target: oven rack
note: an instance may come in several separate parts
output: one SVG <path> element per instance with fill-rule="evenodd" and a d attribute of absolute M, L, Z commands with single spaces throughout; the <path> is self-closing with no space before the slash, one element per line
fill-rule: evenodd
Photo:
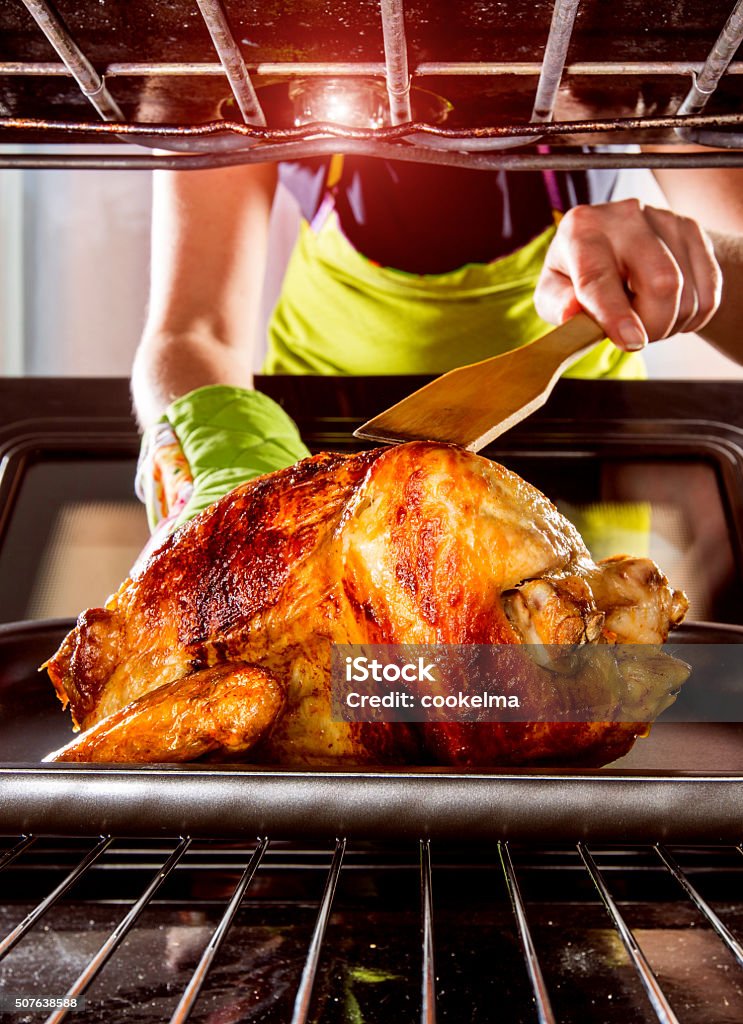
<path fill-rule="evenodd" d="M 592 912 L 603 907 L 626 966 L 633 971 L 643 993 L 644 1019 L 672 1024 L 680 1020 L 635 929 L 629 926 L 627 910 L 633 891 L 663 893 L 660 899 L 677 905 L 690 917 L 689 928 L 702 926 L 719 940 L 719 968 L 737 970 L 743 965 L 743 945 L 711 903 L 719 904 L 719 888 L 740 888 L 743 846 L 713 849 L 688 847 L 673 852 L 665 846 L 590 848 L 582 841 L 566 849 L 514 847 L 504 840 L 467 856 L 422 839 L 418 844 L 389 848 L 337 839 L 334 846 L 294 847 L 259 837 L 254 843 L 194 842 L 187 835 L 171 841 L 139 841 L 136 846 L 107 835 L 76 842 L 25 835 L 6 838 L 0 856 L 0 881 L 6 906 L 29 901 L 27 890 L 45 893 L 17 924 L 0 938 L 0 997 L 6 1010 L 14 982 L 2 979 L 3 964 L 21 942 L 38 932 L 51 910 L 108 903 L 118 921 L 71 981 L 63 998 L 83 1001 L 108 963 L 125 957 L 124 973 L 135 978 L 139 967 L 126 946 L 144 912 L 168 906 L 195 909 L 200 898 L 192 899 L 167 884 L 188 870 L 200 876 L 199 889 L 217 924 L 208 926 L 208 939 L 192 951 L 187 983 L 170 992 L 168 1015 L 148 1018 L 181 1024 L 199 1012 L 198 998 L 209 989 L 211 976 L 238 913 L 247 914 L 247 927 L 258 904 L 250 898 L 267 870 L 279 873 L 277 902 L 298 908 L 296 877 L 311 872 L 324 877 L 320 901 L 303 898 L 302 907 L 314 921 L 292 981 L 293 1012 L 280 1018 L 299 1024 L 316 1020 L 318 978 L 332 950 L 334 913 L 347 921 L 350 911 L 339 911 L 336 893 L 342 880 L 356 887 L 364 874 L 377 879 L 404 868 L 408 895 L 417 873 L 419 929 L 418 948 L 409 951 L 417 979 L 417 1008 L 411 1007 L 409 1019 L 434 1024 L 441 993 L 437 993 L 442 969 L 434 939 L 436 894 L 446 890 L 451 902 L 467 871 L 497 883 L 511 907 L 511 940 L 520 953 L 526 1004 L 523 1018 L 551 1024 L 558 1018 L 553 1008 L 554 981 L 543 968 L 539 940 L 530 924 L 536 905 L 547 901 L 557 917 L 561 899 L 578 901 Z M 113 994 L 104 977 L 103 996 L 97 988 L 94 997 L 105 1020 L 106 1002 Z M 76 1012 L 61 1006 L 46 1017 L 46 1024 L 58 1024 Z M 492 981 L 496 988 L 506 986 L 494 963 Z M 362 938 L 384 942 L 369 924 Z M 525 899 L 523 882 L 533 895 Z M 699 888 L 712 893 L 711 902 Z"/>
<path fill-rule="evenodd" d="M 38 168 L 53 167 L 148 169 L 159 167 L 197 168 L 310 157 L 340 152 L 446 165 L 509 169 L 659 166 L 743 166 L 743 112 L 706 115 L 704 111 L 724 76 L 743 74 L 743 61 L 733 61 L 743 38 L 743 0 L 737 0 L 704 62 L 651 60 L 639 62 L 593 61 L 566 63 L 580 0 L 555 0 L 551 23 L 541 62 L 425 61 L 415 64 L 410 60 L 403 0 L 379 0 L 384 62 L 246 62 L 221 0 L 195 0 L 214 49 L 217 61 L 110 61 L 98 71 L 50 0 L 20 0 L 59 57 L 59 62 L 9 61 L 0 64 L 0 77 L 52 78 L 70 76 L 101 120 L 79 121 L 21 117 L 0 118 L 0 140 L 43 136 L 79 145 L 102 138 L 179 151 L 180 155 L 72 152 L 34 153 L 12 150 L 0 153 L 0 167 Z M 362 129 L 321 121 L 291 129 L 269 124 L 254 83 L 254 75 L 290 82 L 309 77 L 372 77 L 385 83 L 392 126 L 376 129 Z M 412 120 L 411 91 L 413 81 L 450 75 L 470 77 L 509 76 L 537 78 L 530 121 L 454 129 Z M 640 76 L 683 75 L 692 81 L 674 115 L 554 121 L 555 104 L 566 71 L 572 76 Z M 141 76 L 162 80 L 176 76 L 197 81 L 218 76 L 227 80 L 241 120 L 226 119 L 205 123 L 156 124 L 127 121 L 116 97 L 115 79 Z M 608 139 L 632 142 L 645 130 L 666 130 L 675 141 L 723 148 L 722 152 L 631 153 L 568 149 L 571 141 L 599 145 Z M 509 149 L 542 140 L 566 147 L 563 152 L 505 152 Z"/>

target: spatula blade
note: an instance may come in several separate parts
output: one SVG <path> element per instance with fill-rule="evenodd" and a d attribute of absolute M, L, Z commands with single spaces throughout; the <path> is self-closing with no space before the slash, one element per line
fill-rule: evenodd
<path fill-rule="evenodd" d="M 585 314 L 579 314 L 561 326 L 529 344 L 483 361 L 449 371 L 370 420 L 355 431 L 353 436 L 386 444 L 402 443 L 414 440 L 428 440 L 452 443 L 471 451 L 479 450 L 544 404 L 563 370 L 576 358 L 604 337 L 604 331 Z"/>

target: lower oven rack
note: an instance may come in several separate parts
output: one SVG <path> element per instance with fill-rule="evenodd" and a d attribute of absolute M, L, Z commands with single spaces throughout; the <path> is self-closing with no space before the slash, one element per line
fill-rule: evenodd
<path fill-rule="evenodd" d="M 569 847 L 516 847 L 504 840 L 467 852 L 425 840 L 392 846 L 345 841 L 299 847 L 262 837 L 248 843 L 182 838 L 136 842 L 104 836 L 82 840 L 46 839 L 30 836 L 0 838 L 0 1019 L 20 1022 L 77 1020 L 196 1021 L 422 1021 L 490 1020 L 496 998 L 501 1019 L 513 1021 L 678 1021 L 739 1021 L 743 1003 L 741 984 L 743 907 L 730 901 L 740 889 L 743 848 L 589 847 L 580 842 Z M 53 1010 L 7 1010 L 15 999 L 59 1002 Z M 70 953 L 71 941 L 80 942 L 80 921 L 89 928 L 84 955 Z M 720 981 L 700 996 L 704 974 L 712 968 Z M 161 963 L 151 941 L 158 935 Z M 58 952 L 50 965 L 48 949 Z"/>

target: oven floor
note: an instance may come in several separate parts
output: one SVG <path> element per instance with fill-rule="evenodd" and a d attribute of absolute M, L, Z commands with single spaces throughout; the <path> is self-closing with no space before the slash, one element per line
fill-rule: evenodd
<path fill-rule="evenodd" d="M 250 884 L 188 1020 L 208 1024 L 267 1024 L 294 1019 L 333 1024 L 421 1021 L 421 929 L 419 846 L 348 845 L 333 902 L 308 1015 L 291 1018 L 333 851 L 327 845 L 271 844 Z M 254 848 L 236 843 L 200 842 L 191 846 L 86 993 L 86 1006 L 70 1016 L 78 1024 L 118 1021 L 140 1024 L 170 1020 Z M 635 971 L 575 848 L 512 848 L 511 852 L 532 937 L 556 1019 L 567 1024 L 644 1022 L 657 1020 Z M 431 847 L 437 1020 L 447 1022 L 503 1020 L 518 1024 L 537 1020 L 528 974 L 496 847 L 454 848 Z M 594 859 L 672 1007 L 685 1024 L 732 1024 L 743 1019 L 743 970 L 651 848 L 593 848 Z M 0 999 L 29 994 L 63 996 L 171 853 L 176 843 L 117 840 L 74 886 L 0 962 Z M 39 840 L 1 873 L 0 937 L 9 933 L 95 844 L 78 841 Z M 743 857 L 736 848 L 675 848 L 673 855 L 731 932 L 743 936 Z M 44 1020 L 46 1015 L 5 1011 L 0 1020 L 21 1024 Z M 16 842 L 9 837 L 0 848 L 0 856 Z"/>
<path fill-rule="evenodd" d="M 680 770 L 685 771 L 717 771 L 735 773 L 743 772 L 743 723 L 671 723 L 657 722 L 652 728 L 649 736 L 638 740 L 628 754 L 612 763 L 611 768 L 656 771 Z"/>

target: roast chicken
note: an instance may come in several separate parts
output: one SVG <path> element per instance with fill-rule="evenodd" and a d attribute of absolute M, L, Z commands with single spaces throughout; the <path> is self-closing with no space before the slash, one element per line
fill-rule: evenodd
<path fill-rule="evenodd" d="M 46 667 L 58 695 L 82 733 L 47 759 L 62 761 L 162 762 L 204 759 L 298 766 L 432 763 L 461 765 L 604 764 L 627 752 L 657 711 L 668 704 L 686 675 L 668 655 L 653 653 L 684 616 L 688 603 L 649 559 L 620 556 L 595 564 L 576 530 L 538 490 L 500 465 L 448 444 L 417 442 L 349 455 L 324 453 L 238 487 L 172 535 L 103 607 L 85 611 Z M 619 659 L 620 677 L 635 696 L 636 721 L 354 723 L 332 719 L 330 694 L 331 652 L 335 644 L 497 644 L 562 645 L 561 650 L 590 645 L 648 644 L 648 664 Z"/>

